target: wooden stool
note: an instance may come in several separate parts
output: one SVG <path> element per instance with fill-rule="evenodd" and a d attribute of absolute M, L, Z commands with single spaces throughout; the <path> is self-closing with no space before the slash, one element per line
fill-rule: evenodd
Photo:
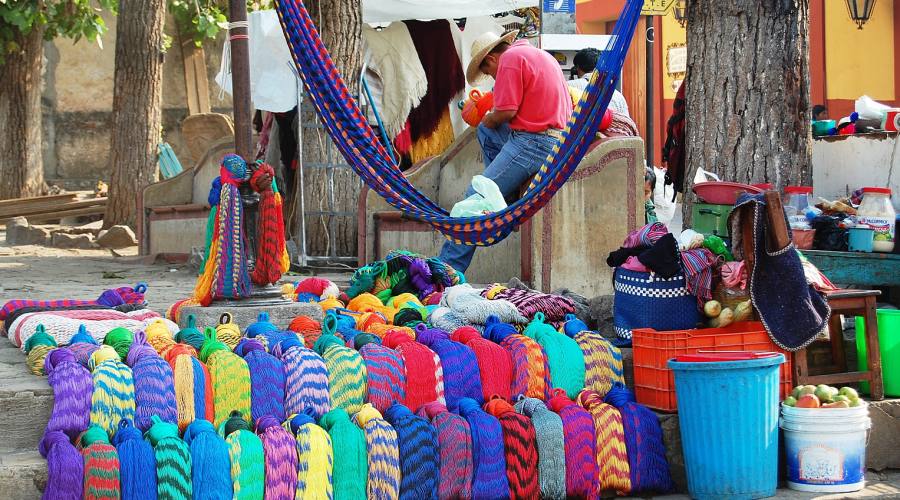
<path fill-rule="evenodd" d="M 837 290 L 825 294 L 833 313 L 829 325 L 831 349 L 834 363 L 839 373 L 816 375 L 809 375 L 807 348 L 793 353 L 793 378 L 796 385 L 813 385 L 822 384 L 835 385 L 852 382 L 869 381 L 872 400 L 882 400 L 884 396 L 876 314 L 876 299 L 882 292 L 875 290 Z M 840 314 L 851 316 L 861 316 L 865 318 L 865 332 L 856 331 L 857 335 L 866 335 L 867 371 L 846 371 L 846 360 L 843 342 L 843 329 Z"/>

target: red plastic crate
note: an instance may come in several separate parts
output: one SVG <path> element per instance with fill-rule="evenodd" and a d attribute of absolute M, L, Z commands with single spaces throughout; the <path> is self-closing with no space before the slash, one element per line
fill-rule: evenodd
<path fill-rule="evenodd" d="M 677 412 L 677 404 L 673 372 L 667 366 L 668 361 L 678 355 L 687 354 L 695 354 L 701 351 L 761 351 L 778 352 L 785 355 L 786 362 L 780 366 L 781 394 L 782 399 L 791 393 L 792 387 L 791 355 L 773 343 L 760 322 L 742 322 L 730 325 L 724 328 L 716 328 L 670 331 L 658 331 L 651 329 L 634 329 L 632 341 L 635 395 L 638 402 L 654 409 L 666 412 Z"/>

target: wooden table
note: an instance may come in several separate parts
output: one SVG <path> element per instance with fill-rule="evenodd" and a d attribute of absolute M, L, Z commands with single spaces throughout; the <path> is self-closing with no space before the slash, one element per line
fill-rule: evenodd
<path fill-rule="evenodd" d="M 893 287 L 900 286 L 900 254 L 847 252 L 812 250 L 802 250 L 801 253 L 807 257 L 828 279 L 837 284 L 866 286 Z"/>

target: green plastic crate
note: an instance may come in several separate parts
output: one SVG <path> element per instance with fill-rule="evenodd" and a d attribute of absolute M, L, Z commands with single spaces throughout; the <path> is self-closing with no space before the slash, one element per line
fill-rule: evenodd
<path fill-rule="evenodd" d="M 730 234 L 728 226 L 728 217 L 733 207 L 730 205 L 716 205 L 712 204 L 694 203 L 692 211 L 692 229 L 697 232 L 706 235 L 715 235 L 724 238 L 729 238 Z"/>

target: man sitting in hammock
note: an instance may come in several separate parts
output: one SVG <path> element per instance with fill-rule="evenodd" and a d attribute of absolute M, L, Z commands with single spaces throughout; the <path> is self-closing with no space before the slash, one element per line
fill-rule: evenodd
<path fill-rule="evenodd" d="M 494 109 L 484 117 L 477 130 L 478 139 L 482 148 L 485 167 L 484 176 L 495 182 L 507 201 L 515 198 L 523 184 L 536 174 L 559 140 L 573 109 L 565 78 L 556 59 L 546 52 L 534 47 L 526 40 L 515 41 L 515 31 L 502 36 L 487 32 L 472 43 L 472 56 L 467 68 L 466 77 L 471 86 L 477 85 L 486 75 L 495 79 L 493 94 Z M 440 258 L 461 272 L 467 271 L 477 247 L 447 241 L 443 246 Z M 475 192 L 470 186 L 464 197 L 471 196 Z"/>

